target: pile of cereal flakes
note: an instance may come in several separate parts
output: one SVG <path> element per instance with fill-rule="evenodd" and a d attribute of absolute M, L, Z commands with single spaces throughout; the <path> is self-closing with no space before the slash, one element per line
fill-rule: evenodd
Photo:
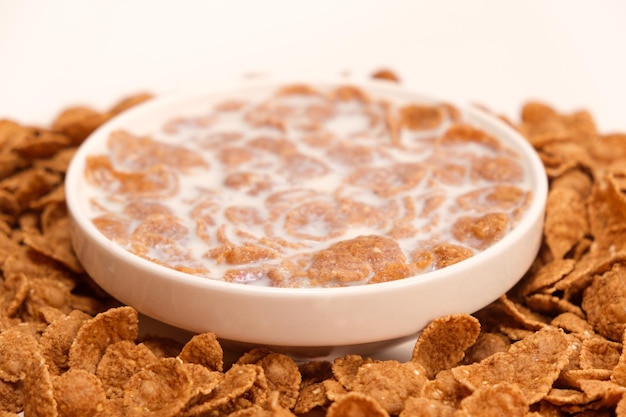
<path fill-rule="evenodd" d="M 626 134 L 599 134 L 589 112 L 562 114 L 539 102 L 526 103 L 516 128 L 528 138 L 543 160 L 550 183 L 543 246 L 533 266 L 514 289 L 476 314 L 446 316 L 433 321 L 419 336 L 410 361 L 377 360 L 356 355 L 298 364 L 288 356 L 259 347 L 246 352 L 231 363 L 225 360 L 223 350 L 213 333 L 197 334 L 185 343 L 156 336 L 139 336 L 138 312 L 109 298 L 86 275 L 71 249 L 63 185 L 64 172 L 77 146 L 102 122 L 151 96 L 142 94 L 125 100 L 103 113 L 85 107 L 65 109 L 49 128 L 28 127 L 0 119 L 0 416 L 172 416 L 434 416 L 626 416 L 626 352 L 623 348 L 626 312 Z"/>

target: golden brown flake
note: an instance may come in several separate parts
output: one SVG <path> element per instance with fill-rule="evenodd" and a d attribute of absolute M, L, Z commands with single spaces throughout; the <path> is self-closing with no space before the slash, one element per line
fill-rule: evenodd
<path fill-rule="evenodd" d="M 98 365 L 108 346 L 116 342 L 123 340 L 136 341 L 138 334 L 138 313 L 134 308 L 125 306 L 111 309 L 97 315 L 83 324 L 80 328 L 69 350 L 69 364 L 70 368 L 84 369 L 95 374 Z"/>
<path fill-rule="evenodd" d="M 480 322 L 472 316 L 467 314 L 459 314 L 446 316 L 433 320 L 421 333 L 414 347 L 411 360 L 421 365 L 425 371 L 425 376 L 429 379 L 433 379 L 440 371 L 449 369 L 456 365 L 464 358 L 466 350 L 476 342 L 480 332 Z"/>

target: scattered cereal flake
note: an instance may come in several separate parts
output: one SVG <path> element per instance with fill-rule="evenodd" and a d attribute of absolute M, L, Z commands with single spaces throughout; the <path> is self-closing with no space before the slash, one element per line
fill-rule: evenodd
<path fill-rule="evenodd" d="M 301 386 L 304 387 L 310 384 L 319 383 L 325 380 L 333 377 L 332 368 L 332 363 L 328 361 L 324 360 L 315 360 L 306 362 L 299 365 L 299 370 L 302 377 L 302 381 Z"/>
<path fill-rule="evenodd" d="M 349 391 L 340 383 L 334 379 L 327 379 L 322 382 L 323 387 L 327 397 L 330 401 L 334 401 L 351 391 Z"/>
<path fill-rule="evenodd" d="M 219 343 L 215 334 L 208 332 L 204 333 L 193 336 L 184 346 L 178 356 L 183 362 L 200 364 L 214 371 L 223 371 L 223 350 Z"/>
<path fill-rule="evenodd" d="M 214 390 L 222 381 L 224 376 L 223 373 L 216 371 L 212 371 L 202 365 L 194 363 L 183 363 L 184 366 L 192 381 L 193 388 L 191 396 L 185 406 L 186 409 L 203 402 L 209 400 L 211 394 Z"/>
<path fill-rule="evenodd" d="M 611 376 L 611 370 L 603 369 L 564 369 L 554 385 L 562 388 L 566 388 L 580 390 L 581 388 L 581 381 L 593 380 L 600 381 L 609 381 Z"/>
<path fill-rule="evenodd" d="M 150 349 L 154 353 L 157 358 L 171 357 L 175 357 L 179 355 L 184 345 L 180 342 L 174 339 L 166 337 L 150 335 L 148 335 L 141 338 L 140 342 Z"/>
<path fill-rule="evenodd" d="M 572 389 L 552 388 L 545 397 L 545 400 L 554 405 L 559 406 L 569 405 L 576 404 L 586 404 L 588 400 L 584 393 L 578 390 Z"/>
<path fill-rule="evenodd" d="M 72 369 L 62 374 L 52 377 L 52 381 L 57 408 L 59 415 L 68 417 L 97 416 L 108 416 L 110 411 L 108 408 L 108 403 L 102 383 L 96 376 L 91 373 L 81 369 Z"/>
<path fill-rule="evenodd" d="M 621 386 L 609 381 L 587 380 L 581 380 L 580 385 L 583 392 L 589 399 L 589 407 L 584 407 L 587 409 L 591 409 L 614 408 L 626 392 L 626 387 Z"/>
<path fill-rule="evenodd" d="M 67 146 L 71 145 L 71 140 L 68 136 L 59 133 L 38 128 L 31 128 L 22 129 L 23 133 L 13 148 L 14 152 L 27 159 L 41 159 L 50 157 Z"/>
<path fill-rule="evenodd" d="M 125 306 L 110 309 L 97 315 L 92 319 L 88 320 L 79 330 L 69 352 L 69 364 L 70 368 L 84 369 L 90 372 L 95 373 L 98 364 L 105 352 L 107 347 L 112 344 L 121 340 L 136 340 L 138 333 L 138 313 L 134 308 Z"/>
<path fill-rule="evenodd" d="M 281 406 L 289 409 L 294 407 L 298 398 L 299 391 L 302 378 L 297 365 L 289 356 L 277 353 L 272 353 L 262 358 L 257 363 L 264 371 L 269 390 L 279 393 L 278 401 Z"/>
<path fill-rule="evenodd" d="M 267 383 L 263 369 L 259 366 L 251 364 L 234 364 L 224 375 L 224 377 L 217 386 L 209 395 L 206 401 L 185 408 L 183 415 L 188 416 L 199 416 L 209 414 L 226 414 L 241 409 L 247 408 L 255 404 L 260 406 L 267 398 Z"/>
<path fill-rule="evenodd" d="M 4 280 L 0 294 L 0 311 L 7 317 L 13 317 L 18 314 L 19 310 L 28 296 L 31 287 L 28 279 L 24 273 L 18 273 L 7 277 Z"/>
<path fill-rule="evenodd" d="M 590 228 L 591 233 L 594 237 L 594 249 L 599 252 L 604 251 L 616 252 L 626 248 L 626 197 L 622 194 L 613 177 L 607 176 L 597 179 L 594 185 L 593 191 L 588 204 Z"/>
<path fill-rule="evenodd" d="M 474 344 L 480 332 L 480 323 L 476 318 L 468 314 L 456 314 L 435 319 L 423 329 L 414 347 L 411 360 L 416 362 L 424 367 L 426 378 L 433 379 L 439 371 L 449 369 L 459 363 L 465 355 L 465 350 Z"/>
<path fill-rule="evenodd" d="M 445 370 L 438 373 L 435 379 L 427 381 L 423 387 L 422 396 L 425 398 L 456 408 L 458 407 L 461 400 L 471 394 L 471 392 L 468 388 L 457 381 L 450 370 Z"/>
<path fill-rule="evenodd" d="M 308 384 L 300 390 L 296 403 L 293 408 L 294 412 L 298 414 L 302 414 L 307 413 L 318 407 L 326 407 L 330 402 L 326 394 L 325 388 L 323 382 L 315 382 L 317 383 Z"/>
<path fill-rule="evenodd" d="M 81 106 L 66 109 L 61 112 L 52 123 L 52 128 L 57 131 L 62 133 L 72 138 L 73 144 L 77 145 L 81 143 L 98 127 L 103 123 L 108 120 L 108 115 L 96 111 L 87 107 Z"/>
<path fill-rule="evenodd" d="M 626 395 L 622 395 L 622 397 L 619 401 L 616 407 L 615 412 L 616 417 L 626 417 Z"/>
<path fill-rule="evenodd" d="M 123 390 L 124 386 L 131 377 L 142 369 L 158 360 L 149 348 L 142 344 L 136 344 L 130 340 L 121 340 L 108 346 L 97 366 L 95 375 L 100 379 L 104 388 L 107 398 L 121 398 L 123 395 Z"/>
<path fill-rule="evenodd" d="M 40 357 L 37 341 L 29 332 L 21 330 L 19 326 L 14 326 L 0 332 L 0 380 L 7 382 L 14 382 L 22 381 L 26 377 L 28 368 L 32 362 L 38 360 Z"/>
<path fill-rule="evenodd" d="M 192 381 L 182 362 L 175 358 L 165 358 L 150 364 L 132 376 L 124 386 L 123 397 L 124 414 L 129 417 L 136 416 L 175 416 L 181 411 L 193 393 Z"/>
<path fill-rule="evenodd" d="M 567 312 L 583 318 L 585 315 L 581 308 L 577 305 L 563 298 L 554 295 L 546 294 L 532 294 L 525 298 L 524 303 L 527 307 L 539 314 L 546 314 L 552 316 Z"/>
<path fill-rule="evenodd" d="M 421 397 L 411 397 L 405 402 L 405 407 L 399 415 L 399 417 L 453 417 L 456 410 L 456 408 L 438 401 Z"/>
<path fill-rule="evenodd" d="M 332 364 L 332 371 L 335 378 L 345 389 L 351 390 L 359 369 L 362 365 L 374 362 L 371 358 L 363 358 L 362 356 L 354 354 L 350 354 L 335 359 Z"/>
<path fill-rule="evenodd" d="M 603 369 L 612 370 L 618 363 L 622 351 L 622 347 L 621 343 L 614 342 L 598 337 L 584 339 L 583 341 L 580 353 L 580 365 L 581 369 Z"/>
<path fill-rule="evenodd" d="M 550 324 L 554 326 L 559 327 L 570 333 L 577 333 L 585 335 L 591 335 L 594 333 L 593 326 L 588 323 L 585 319 L 578 315 L 570 312 L 566 312 L 560 314 L 553 319 Z"/>
<path fill-rule="evenodd" d="M 371 75 L 373 79 L 385 80 L 395 82 L 400 82 L 400 80 L 397 74 L 393 71 L 389 69 L 381 69 L 376 71 Z"/>
<path fill-rule="evenodd" d="M 40 169 L 43 169 L 61 174 L 65 174 L 70 162 L 74 155 L 77 149 L 76 145 L 62 150 L 58 152 L 50 158 L 33 161 L 33 166 Z"/>
<path fill-rule="evenodd" d="M 622 386 L 626 386 L 626 349 L 622 349 L 617 365 L 614 368 L 611 377 L 611 381 Z M 626 330 L 622 337 L 622 346 L 624 346 L 624 342 L 626 342 Z"/>
<path fill-rule="evenodd" d="M 626 266 L 619 264 L 615 264 L 611 270 L 601 275 L 595 276 L 591 284 L 584 292 L 582 302 L 582 307 L 586 314 L 589 322 L 598 333 L 609 339 L 616 341 L 621 341 L 626 324 Z"/>
<path fill-rule="evenodd" d="M 541 148 L 537 149 L 539 156 L 543 163 L 548 177 L 553 178 L 558 177 L 571 170 L 576 169 L 588 169 L 593 164 L 584 145 L 570 140 L 561 140 L 543 144 Z"/>
<path fill-rule="evenodd" d="M 246 352 L 237 359 L 236 363 L 241 365 L 242 364 L 255 364 L 266 356 L 270 354 L 275 353 L 274 351 L 266 347 L 254 347 Z"/>
<path fill-rule="evenodd" d="M 505 294 L 500 297 L 499 300 L 502 304 L 504 311 L 512 317 L 517 323 L 522 325 L 524 328 L 532 330 L 538 330 L 546 326 L 548 318 L 543 316 L 512 300 Z"/>
<path fill-rule="evenodd" d="M 150 100 L 155 97 L 152 93 L 146 92 L 141 92 L 123 98 L 112 106 L 108 111 L 113 114 L 118 114 L 130 109 L 135 106 Z"/>
<path fill-rule="evenodd" d="M 42 355 L 45 359 L 51 375 L 58 375 L 68 369 L 68 356 L 70 348 L 80 328 L 91 316 L 78 310 L 74 310 L 68 314 L 61 316 L 49 324 L 39 340 L 40 349 Z"/>
<path fill-rule="evenodd" d="M 482 332 L 479 335 L 474 344 L 465 351 L 465 356 L 462 361 L 463 364 L 469 364 L 482 361 L 484 359 L 498 352 L 506 352 L 510 347 L 510 342 L 509 338 L 500 333 Z"/>
<path fill-rule="evenodd" d="M 374 417 L 388 417 L 389 414 L 376 400 L 369 396 L 358 392 L 350 392 L 337 400 L 328 408 L 327 417 L 359 417 L 363 416 Z"/>
<path fill-rule="evenodd" d="M 537 291 L 548 286 L 552 285 L 571 272 L 574 268 L 576 262 L 571 259 L 561 259 L 556 256 L 554 260 L 542 266 L 535 272 L 524 278 L 520 292 L 521 294 L 526 295 Z"/>
<path fill-rule="evenodd" d="M 33 280 L 41 278 L 59 281 L 59 285 L 65 285 L 69 288 L 74 288 L 76 284 L 76 279 L 71 273 L 64 268 L 59 268 L 59 264 L 49 258 L 42 255 L 21 245 L 20 249 L 8 256 L 5 260 L 2 266 L 5 278 L 16 274 L 23 273 L 29 280 Z"/>
<path fill-rule="evenodd" d="M 54 397 L 54 390 L 51 376 L 43 358 L 39 353 L 36 347 L 32 350 L 28 349 L 24 349 L 24 345 L 17 345 L 22 349 L 29 350 L 32 356 L 27 364 L 27 369 L 23 383 L 24 403 L 24 416 L 53 417 L 58 417 L 57 407 L 57 403 Z"/>
<path fill-rule="evenodd" d="M 560 372 L 568 363 L 570 340 L 561 329 L 546 327 L 513 344 L 507 352 L 497 353 L 476 364 L 459 366 L 451 370 L 456 379 L 473 391 L 485 386 L 506 383 L 515 384 L 521 389 L 528 404 L 532 404 L 542 399 L 550 390 L 554 381 L 558 378 Z"/>
<path fill-rule="evenodd" d="M 367 395 L 374 399 L 390 414 L 398 414 L 404 407 L 404 403 L 406 399 L 412 396 L 418 396 L 427 380 L 424 369 L 422 366 L 415 362 L 402 363 L 392 360 L 376 362 L 362 365 L 358 370 L 356 379 L 353 385 L 353 391 L 359 392 Z"/>
<path fill-rule="evenodd" d="M 8 178 L 0 181 L 0 189 L 13 195 L 20 211 L 28 208 L 30 201 L 41 197 L 48 193 L 62 181 L 60 175 L 42 169 L 28 168 L 17 173 Z"/>
<path fill-rule="evenodd" d="M 544 289 L 543 292 L 548 293 L 562 293 L 564 299 L 573 300 L 580 300 L 582 293 L 590 284 L 595 274 L 602 273 L 610 270 L 612 264 L 621 260 L 626 259 L 626 252 L 611 253 L 596 253 L 589 252 L 581 257 L 576 263 L 573 271 L 552 286 Z"/>
<path fill-rule="evenodd" d="M 578 242 L 589 232 L 589 225 L 587 219 L 587 210 L 585 202 L 578 192 L 574 189 L 561 187 L 562 188 L 552 188 L 549 193 L 546 205 L 546 215 L 544 231 L 546 241 L 556 259 L 562 259 L 574 246 Z"/>
<path fill-rule="evenodd" d="M 501 384 L 489 385 L 478 389 L 469 396 L 461 401 L 460 406 L 469 416 L 494 417 L 506 416 L 515 417 L 513 416 L 523 417 L 530 409 L 523 391 L 514 384 L 503 383 Z"/>
<path fill-rule="evenodd" d="M 22 411 L 24 407 L 24 398 L 23 387 L 21 383 L 13 383 L 0 380 L 0 411 L 4 410 L 8 412 L 17 413 Z"/>

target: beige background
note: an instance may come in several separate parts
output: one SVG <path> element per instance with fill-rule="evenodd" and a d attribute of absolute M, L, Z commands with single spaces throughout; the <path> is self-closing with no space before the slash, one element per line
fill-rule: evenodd
<path fill-rule="evenodd" d="M 529 99 L 541 99 L 567 111 L 584 107 L 593 110 L 601 130 L 626 130 L 626 13 L 626 1 L 458 0 L 432 1 L 368 0 L 336 0 L 296 1 L 292 0 L 236 1 L 30 1 L 4 0 L 0 2 L 0 116 L 27 122 L 47 123 L 62 106 L 83 102 L 104 108 L 123 95 L 146 89 L 160 94 L 183 88 L 190 88 L 249 73 L 337 74 L 346 72 L 357 78 L 383 66 L 395 69 L 412 88 L 459 103 L 479 102 L 515 118 L 522 103 Z"/>

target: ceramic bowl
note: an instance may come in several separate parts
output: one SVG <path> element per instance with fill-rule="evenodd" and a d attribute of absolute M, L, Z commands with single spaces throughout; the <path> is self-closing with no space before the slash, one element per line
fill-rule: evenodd
<path fill-rule="evenodd" d="M 368 353 L 393 346 L 413 338 L 434 318 L 453 313 L 472 313 L 496 299 L 512 287 L 532 264 L 540 246 L 547 190 L 547 179 L 542 164 L 532 148 L 520 134 L 499 119 L 476 108 L 459 108 L 465 120 L 495 137 L 517 153 L 528 174 L 533 197 L 524 215 L 512 231 L 491 247 L 464 261 L 435 271 L 390 282 L 335 288 L 282 288 L 251 286 L 199 277 L 164 267 L 132 254 L 105 237 L 94 225 L 88 215 L 87 205 L 88 185 L 84 173 L 86 156 L 103 152 L 108 137 L 114 130 L 123 129 L 143 135 L 157 130 L 164 120 L 198 110 L 214 97 L 228 94 L 242 86 L 228 85 L 197 92 L 162 97 L 137 107 L 111 120 L 95 132 L 81 145 L 69 167 L 66 180 L 67 202 L 71 219 L 71 232 L 76 253 L 88 274 L 113 297 L 158 321 L 193 332 L 212 331 L 226 343 L 236 347 L 263 345 L 304 356 L 326 356 L 337 352 Z M 405 97 L 418 102 L 436 102 L 434 98 L 424 97 L 394 83 L 369 81 L 353 83 L 364 90 Z M 263 81 L 256 84 L 281 85 L 286 81 Z M 315 86 L 318 81 L 303 80 Z M 245 89 L 253 82 L 246 81 Z"/>

